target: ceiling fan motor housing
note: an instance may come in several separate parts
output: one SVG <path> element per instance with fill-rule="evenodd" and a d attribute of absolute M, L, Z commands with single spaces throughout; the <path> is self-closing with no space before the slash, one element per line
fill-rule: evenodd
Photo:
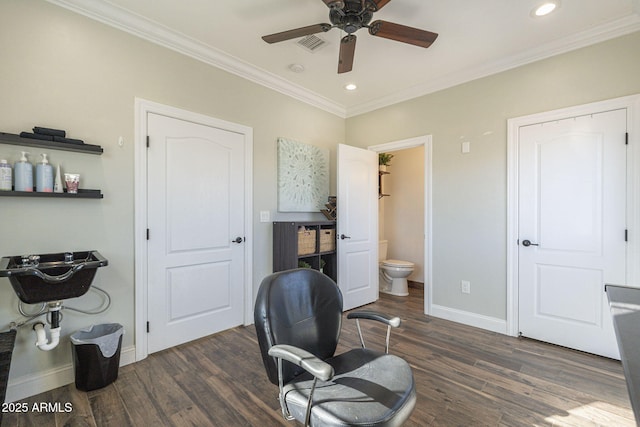
<path fill-rule="evenodd" d="M 331 8 L 330 13 L 330 20 L 333 26 L 341 29 L 349 34 L 351 34 L 363 27 L 367 26 L 373 17 L 373 12 L 375 9 L 375 4 L 371 5 L 369 0 L 363 2 L 359 0 L 346 0 L 342 9 Z"/>

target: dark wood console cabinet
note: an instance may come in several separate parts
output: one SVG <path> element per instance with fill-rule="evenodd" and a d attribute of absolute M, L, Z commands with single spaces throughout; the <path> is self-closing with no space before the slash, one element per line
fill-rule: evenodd
<path fill-rule="evenodd" d="M 336 282 L 337 276 L 336 227 L 335 221 L 320 221 L 318 222 L 273 222 L 273 268 L 274 272 L 304 267 L 308 267 L 322 271 Z"/>

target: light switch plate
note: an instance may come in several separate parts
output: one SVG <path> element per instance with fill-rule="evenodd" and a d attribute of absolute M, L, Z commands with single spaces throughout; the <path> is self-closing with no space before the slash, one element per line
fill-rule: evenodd
<path fill-rule="evenodd" d="M 270 222 L 270 211 L 260 211 L 260 222 Z"/>

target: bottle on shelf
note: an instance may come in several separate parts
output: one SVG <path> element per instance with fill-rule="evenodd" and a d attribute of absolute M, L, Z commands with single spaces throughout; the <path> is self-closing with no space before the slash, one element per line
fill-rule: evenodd
<path fill-rule="evenodd" d="M 0 191 L 12 191 L 12 168 L 10 164 L 3 158 L 0 162 Z"/>
<path fill-rule="evenodd" d="M 49 164 L 46 153 L 41 153 L 42 159 L 36 166 L 36 192 L 47 192 L 49 193 L 53 192 L 54 177 L 53 176 L 53 167 Z"/>
<path fill-rule="evenodd" d="M 33 166 L 29 162 L 27 158 L 28 152 L 22 151 L 22 156 L 19 161 L 15 163 L 14 170 L 15 178 L 15 191 L 29 192 L 33 192 Z"/>
<path fill-rule="evenodd" d="M 54 193 L 63 193 L 63 188 L 61 176 L 60 165 L 58 164 L 56 169 L 56 173 L 54 185 Z"/>

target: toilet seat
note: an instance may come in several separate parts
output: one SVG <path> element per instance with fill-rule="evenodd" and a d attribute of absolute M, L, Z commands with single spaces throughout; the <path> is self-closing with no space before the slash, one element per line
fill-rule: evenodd
<path fill-rule="evenodd" d="M 382 261 L 382 266 L 401 268 L 412 268 L 414 267 L 414 263 L 406 261 L 389 259 L 391 260 L 386 260 Z"/>

